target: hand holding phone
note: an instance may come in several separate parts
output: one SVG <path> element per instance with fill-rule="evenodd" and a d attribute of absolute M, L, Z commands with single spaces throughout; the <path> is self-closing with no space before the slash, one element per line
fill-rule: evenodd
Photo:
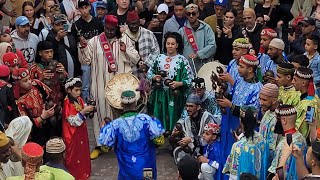
<path fill-rule="evenodd" d="M 292 134 L 286 134 L 286 140 L 288 145 L 290 146 L 292 142 Z"/>
<path fill-rule="evenodd" d="M 64 30 L 67 31 L 69 30 L 69 25 L 67 24 L 63 24 Z"/>
<path fill-rule="evenodd" d="M 276 173 L 278 176 L 279 180 L 284 180 L 284 170 L 283 166 L 276 168 Z"/>
<path fill-rule="evenodd" d="M 305 121 L 309 123 L 312 123 L 313 121 L 314 114 L 315 112 L 315 108 L 310 106 L 308 106 L 307 109 Z"/>

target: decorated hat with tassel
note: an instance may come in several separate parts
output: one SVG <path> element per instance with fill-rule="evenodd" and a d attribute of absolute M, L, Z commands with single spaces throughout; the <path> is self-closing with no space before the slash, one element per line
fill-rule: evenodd
<path fill-rule="evenodd" d="M 308 80 L 309 81 L 308 88 L 308 96 L 314 96 L 315 94 L 315 90 L 313 80 L 313 73 L 312 69 L 304 67 L 299 67 L 295 72 L 295 76 L 304 80 Z"/>

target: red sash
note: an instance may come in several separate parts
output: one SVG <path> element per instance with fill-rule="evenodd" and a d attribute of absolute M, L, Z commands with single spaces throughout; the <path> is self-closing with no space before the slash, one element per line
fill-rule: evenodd
<path fill-rule="evenodd" d="M 191 29 L 187 27 L 184 26 L 184 30 L 187 36 L 188 40 L 188 41 L 192 47 L 192 49 L 193 49 L 196 54 L 198 50 L 198 47 L 195 40 L 194 36 Z"/>
<path fill-rule="evenodd" d="M 117 72 L 117 67 L 116 62 L 113 57 L 111 50 L 111 47 L 104 33 L 103 33 L 99 36 L 101 45 L 106 59 L 107 59 L 109 69 L 108 67 L 108 69 L 109 73 L 113 72 Z"/>

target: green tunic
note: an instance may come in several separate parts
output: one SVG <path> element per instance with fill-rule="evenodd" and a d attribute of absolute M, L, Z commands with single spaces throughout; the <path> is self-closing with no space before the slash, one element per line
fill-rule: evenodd
<path fill-rule="evenodd" d="M 307 96 L 307 97 L 300 101 L 300 103 L 296 106 L 297 114 L 296 127 L 299 131 L 304 137 L 308 137 L 310 129 L 309 126 L 309 124 L 305 121 L 307 109 L 309 105 L 315 109 L 314 115 L 314 119 L 317 121 L 316 123 L 318 127 L 319 123 L 319 113 L 318 115 L 319 107 L 319 98 L 316 96 Z"/>
<path fill-rule="evenodd" d="M 298 90 L 297 92 L 293 86 L 285 87 L 281 86 L 279 89 L 279 94 L 278 99 L 282 101 L 283 104 L 291 105 L 293 106 L 297 106 L 297 105 L 300 101 L 300 96 L 301 94 Z"/>
<path fill-rule="evenodd" d="M 146 77 L 150 80 L 162 70 L 166 71 L 168 73 L 167 78 L 174 80 L 172 81 L 182 82 L 184 86 L 177 88 L 181 91 L 178 95 L 174 95 L 172 89 L 166 86 L 158 89 L 154 88 L 149 99 L 148 110 L 150 114 L 158 118 L 163 124 L 164 128 L 168 130 L 172 130 L 175 124 L 178 120 L 183 110 L 188 93 L 193 77 L 192 71 L 187 59 L 181 55 L 177 55 L 172 57 L 169 57 L 163 54 L 159 54 L 153 61 L 153 66 L 149 70 Z"/>

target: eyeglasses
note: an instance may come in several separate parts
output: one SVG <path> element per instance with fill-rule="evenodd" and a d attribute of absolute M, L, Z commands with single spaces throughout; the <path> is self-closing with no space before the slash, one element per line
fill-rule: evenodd
<path fill-rule="evenodd" d="M 197 15 L 197 12 L 187 12 L 186 15 L 188 16 L 192 16 L 190 15 L 195 16 Z"/>

